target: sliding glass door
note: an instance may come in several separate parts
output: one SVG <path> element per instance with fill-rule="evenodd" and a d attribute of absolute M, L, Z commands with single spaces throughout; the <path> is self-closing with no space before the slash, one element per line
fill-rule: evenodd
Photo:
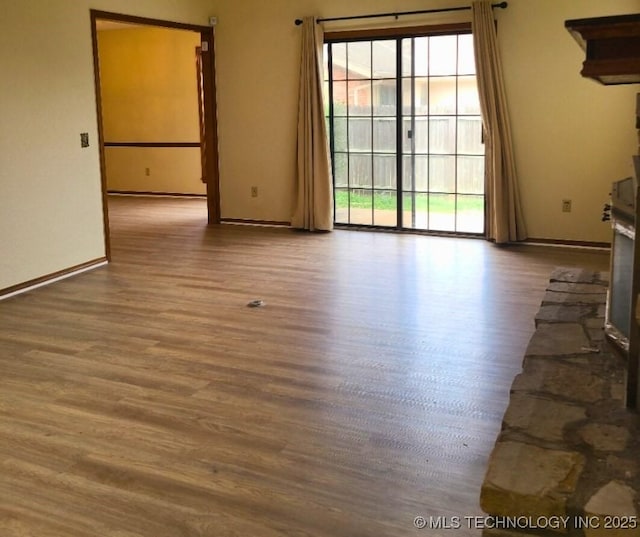
<path fill-rule="evenodd" d="M 329 42 L 325 47 L 326 65 L 327 120 L 330 134 L 334 181 L 336 223 L 460 233 L 484 233 L 484 149 L 481 139 L 481 122 L 476 83 L 472 38 L 470 34 L 430 36 Z"/>

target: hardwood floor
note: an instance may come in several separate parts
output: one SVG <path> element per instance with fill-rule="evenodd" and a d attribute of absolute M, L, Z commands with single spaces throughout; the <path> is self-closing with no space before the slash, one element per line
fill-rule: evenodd
<path fill-rule="evenodd" d="M 225 225 L 207 228 L 204 200 L 112 198 L 110 204 L 113 261 L 109 266 L 0 302 L 0 535 L 12 537 L 96 537 L 259 536 L 370 537 L 481 535 L 475 528 L 416 530 L 414 516 L 479 516 L 479 487 L 526 344 L 551 270 L 558 265 L 608 269 L 607 253 L 529 246 L 499 248 L 479 240 L 347 231 L 311 235 L 282 229 Z M 264 299 L 265 307 L 247 308 L 252 299 Z"/>

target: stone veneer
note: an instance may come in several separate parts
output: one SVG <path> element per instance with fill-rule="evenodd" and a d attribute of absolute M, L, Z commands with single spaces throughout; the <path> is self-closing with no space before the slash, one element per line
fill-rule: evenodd
<path fill-rule="evenodd" d="M 513 381 L 510 402 L 490 460 L 481 492 L 480 505 L 491 518 L 493 528 L 483 530 L 483 537 L 559 536 L 640 536 L 640 468 L 639 415 L 624 408 L 624 361 L 605 340 L 603 330 L 607 285 L 607 274 L 578 269 L 558 268 L 553 273 L 536 320 L 536 330 L 525 353 L 522 372 Z"/>

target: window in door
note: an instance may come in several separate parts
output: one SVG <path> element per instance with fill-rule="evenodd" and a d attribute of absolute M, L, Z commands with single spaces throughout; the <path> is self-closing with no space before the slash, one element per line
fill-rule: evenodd
<path fill-rule="evenodd" d="M 335 220 L 337 224 L 375 226 L 482 235 L 484 231 L 484 148 L 481 138 L 481 122 L 471 33 L 462 34 L 341 41 L 329 41 L 325 46 L 325 85 L 328 101 L 327 114 L 334 176 Z"/>

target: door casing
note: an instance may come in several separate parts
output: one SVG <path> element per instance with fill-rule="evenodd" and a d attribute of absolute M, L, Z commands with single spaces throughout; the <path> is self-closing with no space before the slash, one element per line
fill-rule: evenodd
<path fill-rule="evenodd" d="M 206 184 L 208 221 L 209 225 L 220 223 L 219 164 L 217 125 L 217 100 L 216 102 L 214 31 L 214 27 L 187 24 L 96 10 L 90 10 L 92 30 L 92 39 L 99 147 L 101 181 L 103 204 L 103 218 L 106 258 L 111 261 L 110 234 L 108 208 L 102 108 L 97 32 L 97 21 L 102 20 L 173 29 L 186 30 L 199 33 L 203 46 L 201 52 L 203 116 L 203 136 L 202 145 L 203 179 Z"/>

